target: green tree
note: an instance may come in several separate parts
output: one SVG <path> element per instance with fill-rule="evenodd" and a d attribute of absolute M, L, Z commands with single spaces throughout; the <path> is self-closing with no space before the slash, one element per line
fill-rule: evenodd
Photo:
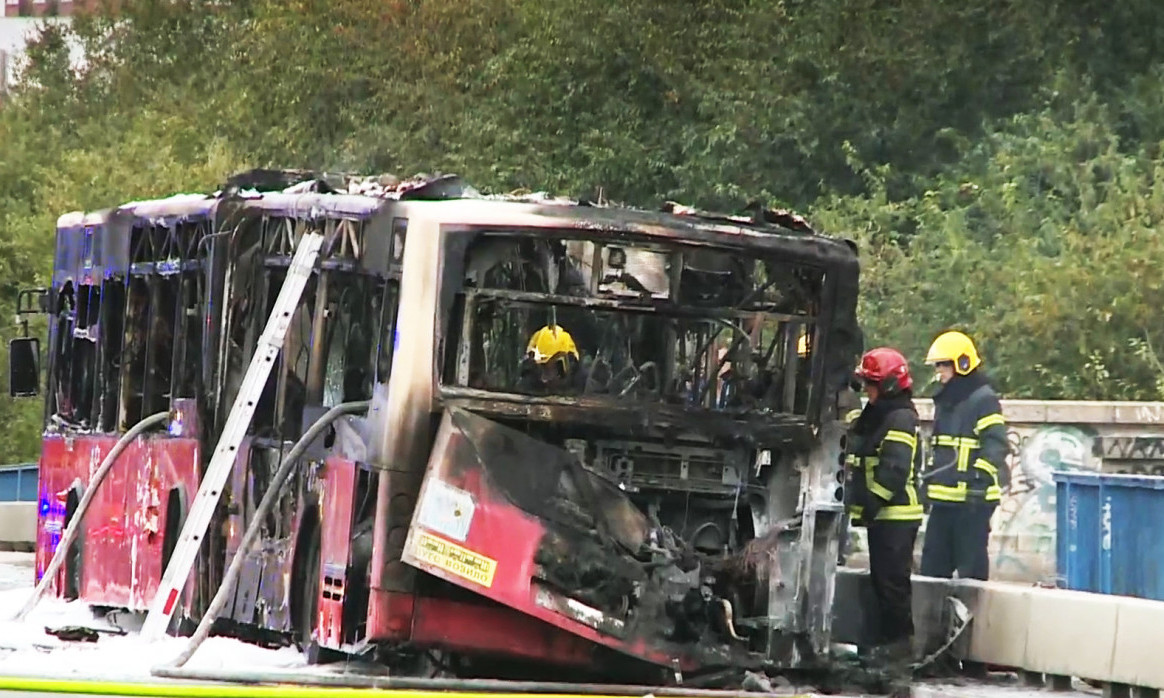
<path fill-rule="evenodd" d="M 961 164 L 932 179 L 924 193 L 897 202 L 886 199 L 884 170 L 864 170 L 875 194 L 863 197 L 836 196 L 820 202 L 815 214 L 828 228 L 854 231 L 867 252 L 862 314 L 875 341 L 900 345 L 920 360 L 932 336 L 949 327 L 963 329 L 979 340 L 991 371 L 1013 397 L 1156 400 L 1164 398 L 1164 369 L 1155 352 L 1164 345 L 1164 329 L 1157 314 L 1163 300 L 1164 243 L 1157 231 L 1164 223 L 1164 161 L 1157 147 L 1132 153 L 1116 133 L 1126 118 L 1087 88 L 1073 90 L 1077 96 L 997 125 L 966 156 Z M 1139 83 L 1131 88 L 1143 95 L 1152 88 L 1157 105 L 1164 103 L 1159 81 L 1151 88 Z"/>
<path fill-rule="evenodd" d="M 0 312 L 9 312 L 17 288 L 49 283 L 54 222 L 66 210 L 106 208 L 128 200 L 212 188 L 233 170 L 254 166 L 307 167 L 373 172 L 456 171 L 486 190 L 538 189 L 654 207 L 667 198 L 728 211 L 754 200 L 806 209 L 821 228 L 858 239 L 865 261 L 862 315 L 871 342 L 897 344 L 918 359 L 938 330 L 959 325 L 979 338 L 990 367 L 1009 395 L 1033 397 L 1160 398 L 1159 235 L 1164 66 L 1155 52 L 1164 36 L 1164 4 L 1130 0 L 1116 8 L 1091 0 L 1067 6 L 1049 0 L 911 3 L 859 0 L 749 2 L 745 0 L 704 0 L 675 6 L 642 0 L 577 3 L 561 0 L 342 0 L 122 0 L 115 11 L 79 16 L 70 27 L 47 26 L 33 45 L 19 83 L 0 110 Z M 0 397 L 0 416 L 19 426 L 0 437 L 9 461 L 34 456 L 40 407 Z M 72 44 L 82 47 L 87 62 L 77 69 L 68 60 Z"/>

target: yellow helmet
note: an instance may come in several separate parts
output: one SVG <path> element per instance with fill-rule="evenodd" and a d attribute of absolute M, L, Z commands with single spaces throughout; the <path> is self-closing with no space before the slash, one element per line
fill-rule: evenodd
<path fill-rule="evenodd" d="M 548 325 L 541 328 L 532 335 L 529 341 L 526 353 L 532 356 L 536 363 L 545 364 L 561 354 L 572 354 L 575 359 L 579 359 L 579 353 L 570 334 L 559 325 Z"/>
<path fill-rule="evenodd" d="M 982 363 L 973 342 L 968 336 L 961 332 L 955 331 L 947 331 L 938 336 L 931 345 L 924 362 L 930 364 L 946 361 L 953 362 L 956 373 L 966 375 L 975 369 Z"/>

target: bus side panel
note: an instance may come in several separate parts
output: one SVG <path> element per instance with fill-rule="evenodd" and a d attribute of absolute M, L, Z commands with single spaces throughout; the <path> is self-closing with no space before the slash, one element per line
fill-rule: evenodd
<path fill-rule="evenodd" d="M 130 532 L 125 521 L 131 500 L 129 483 L 135 479 L 135 471 L 140 468 L 143 454 L 140 441 L 136 441 L 128 446 L 112 467 L 99 487 L 85 516 L 86 541 L 83 553 L 82 599 L 94 605 L 127 606 L 129 585 L 133 582 L 130 554 Z M 73 470 L 85 481 L 87 489 L 92 476 L 117 441 L 113 437 L 85 437 L 76 439 L 73 455 Z"/>
<path fill-rule="evenodd" d="M 163 571 L 162 558 L 170 489 L 181 486 L 187 505 L 198 487 L 198 442 L 193 439 L 138 439 L 123 452 L 94 497 L 85 516 L 82 540 L 81 600 L 93 605 L 145 610 L 155 594 Z M 78 497 L 117 440 L 112 436 L 91 436 L 72 438 L 49 436 L 44 441 L 39 489 L 38 532 L 36 567 L 38 580 L 51 560 L 64 529 L 69 493 L 75 483 L 81 485 L 76 491 Z M 64 589 L 58 582 L 56 594 L 62 596 Z"/>
<path fill-rule="evenodd" d="M 164 553 L 166 545 L 167 521 L 173 520 L 171 531 L 176 540 L 185 522 L 185 513 L 189 511 L 200 485 L 200 444 L 196 438 L 163 438 L 151 440 L 151 466 L 148 473 L 139 473 L 137 502 L 147 502 L 147 506 L 138 510 L 134 515 L 140 523 L 132 527 L 136 537 L 136 582 L 132 590 L 132 604 L 138 608 L 148 608 L 159 586 L 165 567 Z M 193 596 L 197 567 L 194 566 L 185 589 L 185 596 L 188 602 Z M 170 491 L 178 489 L 180 502 L 171 502 Z M 171 511 L 171 504 L 178 504 L 179 510 Z"/>

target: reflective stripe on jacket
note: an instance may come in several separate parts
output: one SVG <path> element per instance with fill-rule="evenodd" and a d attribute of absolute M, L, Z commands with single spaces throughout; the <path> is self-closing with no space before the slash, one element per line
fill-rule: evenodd
<path fill-rule="evenodd" d="M 952 405 L 935 400 L 935 427 L 931 439 L 931 458 L 927 471 L 925 493 L 929 501 L 945 503 L 980 502 L 997 503 L 1009 483 L 1009 472 L 1006 462 L 1008 447 L 1005 424 L 998 397 L 990 387 L 984 384 L 972 392 L 962 401 Z"/>
<path fill-rule="evenodd" d="M 919 499 L 916 484 L 916 472 L 920 462 L 918 446 L 918 418 L 912 407 L 895 409 L 886 413 L 879 424 L 858 424 L 862 432 L 855 432 L 846 462 L 849 467 L 848 486 L 848 513 L 859 521 L 867 506 L 877 506 L 876 521 L 920 521 L 923 516 L 923 508 Z"/>

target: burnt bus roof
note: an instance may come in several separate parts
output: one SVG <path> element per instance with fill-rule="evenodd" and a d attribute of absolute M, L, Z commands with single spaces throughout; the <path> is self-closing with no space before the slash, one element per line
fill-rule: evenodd
<path fill-rule="evenodd" d="M 598 233 L 628 234 L 661 240 L 681 240 L 688 244 L 704 244 L 777 250 L 801 263 L 846 267 L 857 264 L 856 248 L 851 242 L 811 231 L 806 224 L 799 230 L 768 222 L 708 214 L 653 212 L 640 209 L 590 205 L 572 201 L 533 201 L 515 197 L 465 197 L 432 202 L 410 201 L 405 210 L 415 207 L 445 222 L 495 226 L 566 227 Z M 387 199 L 356 194 L 307 192 L 222 197 L 191 194 L 128 203 L 111 210 L 92 213 L 73 212 L 59 217 L 57 230 L 66 237 L 82 237 L 87 228 L 101 239 L 104 264 L 92 258 L 93 266 L 121 268 L 130 228 L 143 222 L 168 227 L 227 214 L 219 208 L 225 201 L 234 205 L 228 208 L 245 216 L 254 211 L 286 214 L 296 218 L 329 217 L 368 217 L 390 205 Z M 78 269 L 82 249 L 59 244 L 56 270 Z"/>
<path fill-rule="evenodd" d="M 67 280 L 88 284 L 128 268 L 130 229 L 141 222 L 172 227 L 186 222 L 211 221 L 216 232 L 228 221 L 259 212 L 283 214 L 297 218 L 370 217 L 383 210 L 405 218 L 415 215 L 447 224 L 461 254 L 473 238 L 485 230 L 568 228 L 600 235 L 628 236 L 646 240 L 775 252 L 784 261 L 824 268 L 832 289 L 822 319 L 827 325 L 827 370 L 830 387 L 836 388 L 846 380 L 864 344 L 856 318 L 859 270 L 856 246 L 850 241 L 813 231 L 804 220 L 788 212 L 760 210 L 750 217 L 713 214 L 671 204 L 663 212 L 616 206 L 599 206 L 573 200 L 538 197 L 482 196 L 453 175 L 420 182 L 402 182 L 398 187 L 375 190 L 376 195 L 352 194 L 323 187 L 321 191 L 281 192 L 229 189 L 213 194 L 183 194 L 152 200 L 130 202 L 113 209 L 89 213 L 73 212 L 59 217 L 53 285 L 58 288 Z M 387 228 L 379 229 L 368 242 L 389 245 Z M 371 257 L 385 260 L 386 252 L 378 249 Z M 456 231 L 461 226 L 473 226 L 473 230 Z"/>
<path fill-rule="evenodd" d="M 801 262 L 827 266 L 848 267 L 857 263 L 857 251 L 854 243 L 846 239 L 765 222 L 759 222 L 724 216 L 683 214 L 610 206 L 592 206 L 575 202 L 532 202 L 515 198 L 479 198 L 434 202 L 409 202 L 406 210 L 415 210 L 442 223 L 502 229 L 520 227 L 563 227 L 603 234 L 628 234 L 661 242 L 678 241 L 685 243 L 779 251 Z"/>
<path fill-rule="evenodd" d="M 53 276 L 53 286 L 58 287 L 70 280 L 78 284 L 90 284 L 128 270 L 130 263 L 131 230 L 142 223 L 171 227 L 190 222 L 208 221 L 217 228 L 222 198 L 197 194 L 180 194 L 164 198 L 129 202 L 115 208 L 94 212 L 70 212 L 58 217 Z"/>
<path fill-rule="evenodd" d="M 681 237 L 697 243 L 724 244 L 734 240 L 737 245 L 782 248 L 804 261 L 845 266 L 856 261 L 856 248 L 851 242 L 818 233 L 801 217 L 790 211 L 769 209 L 754 203 L 748 206 L 749 215 L 730 215 L 703 211 L 669 201 L 658 211 L 607 205 L 595 205 L 587 201 L 541 194 L 516 195 L 483 195 L 457 174 L 435 175 L 421 174 L 405 179 L 389 174 L 363 176 L 346 173 L 328 173 L 314 170 L 258 168 L 233 174 L 223 186 L 223 190 L 232 193 L 246 191 L 265 194 L 289 187 L 295 190 L 307 187 L 324 197 L 357 196 L 404 202 L 458 202 L 453 209 L 461 209 L 466 201 L 490 202 L 508 212 L 520 211 L 523 205 L 562 222 L 565 226 L 624 232 Z M 778 236 L 762 240 L 750 238 L 746 232 Z M 472 211 L 481 212 L 481 208 L 469 207 Z"/>
<path fill-rule="evenodd" d="M 251 215 L 255 213 L 272 213 L 297 218 L 340 217 L 367 218 L 373 215 L 390 204 L 389 200 L 355 194 L 343 194 L 311 192 L 307 193 L 268 193 L 256 198 L 249 198 L 242 201 L 239 211 L 241 215 Z"/>
<path fill-rule="evenodd" d="M 217 232 L 237 215 L 277 213 L 297 218 L 314 217 L 367 217 L 388 204 L 386 200 L 357 195 L 310 193 L 300 194 L 270 193 L 248 196 L 221 196 L 198 194 L 181 194 L 158 199 L 129 202 L 115 208 L 94 212 L 70 212 L 58 217 L 53 277 L 54 286 L 59 287 L 70 280 L 78 284 L 88 284 L 117 273 L 123 273 L 129 268 L 131 229 L 144 224 L 173 228 L 184 223 L 209 222 Z"/>
<path fill-rule="evenodd" d="M 213 218 L 223 198 L 198 194 L 178 194 L 165 198 L 130 202 L 117 207 L 116 215 L 136 222 L 147 221 L 156 225 L 173 225 L 186 222 Z"/>
<path fill-rule="evenodd" d="M 333 187 L 336 177 L 304 170 L 273 170 L 259 169 L 234 174 L 223 189 L 213 194 L 180 194 L 152 200 L 134 201 L 97 214 L 76 212 L 63 215 L 58 222 L 58 230 L 75 230 L 84 226 L 81 220 L 93 215 L 105 215 L 129 222 L 143 221 L 168 226 L 215 216 L 222 202 L 236 203 L 242 210 L 260 210 L 290 214 L 295 218 L 342 216 L 365 217 L 383 208 L 388 201 L 445 202 L 435 208 L 455 211 L 447 219 L 465 218 L 457 212 L 494 217 L 489 213 L 535 214 L 571 227 L 616 233 L 638 233 L 648 237 L 680 238 L 695 243 L 781 248 L 803 259 L 844 265 L 856 259 L 855 247 L 851 242 L 814 232 L 805 220 L 790 212 L 753 207 L 750 216 L 735 216 L 701 211 L 669 201 L 660 212 L 619 206 L 598 206 L 579 200 L 541 196 L 483 196 L 456 175 L 430 176 L 421 174 L 409 180 L 391 179 L 391 184 L 377 185 L 386 176 L 357 178 L 343 175 L 341 181 L 363 193 L 347 193 Z M 311 190 L 291 191 L 262 191 L 238 186 L 260 183 L 280 186 L 295 182 L 295 190 L 312 184 Z M 373 181 L 372 189 L 361 185 Z"/>

